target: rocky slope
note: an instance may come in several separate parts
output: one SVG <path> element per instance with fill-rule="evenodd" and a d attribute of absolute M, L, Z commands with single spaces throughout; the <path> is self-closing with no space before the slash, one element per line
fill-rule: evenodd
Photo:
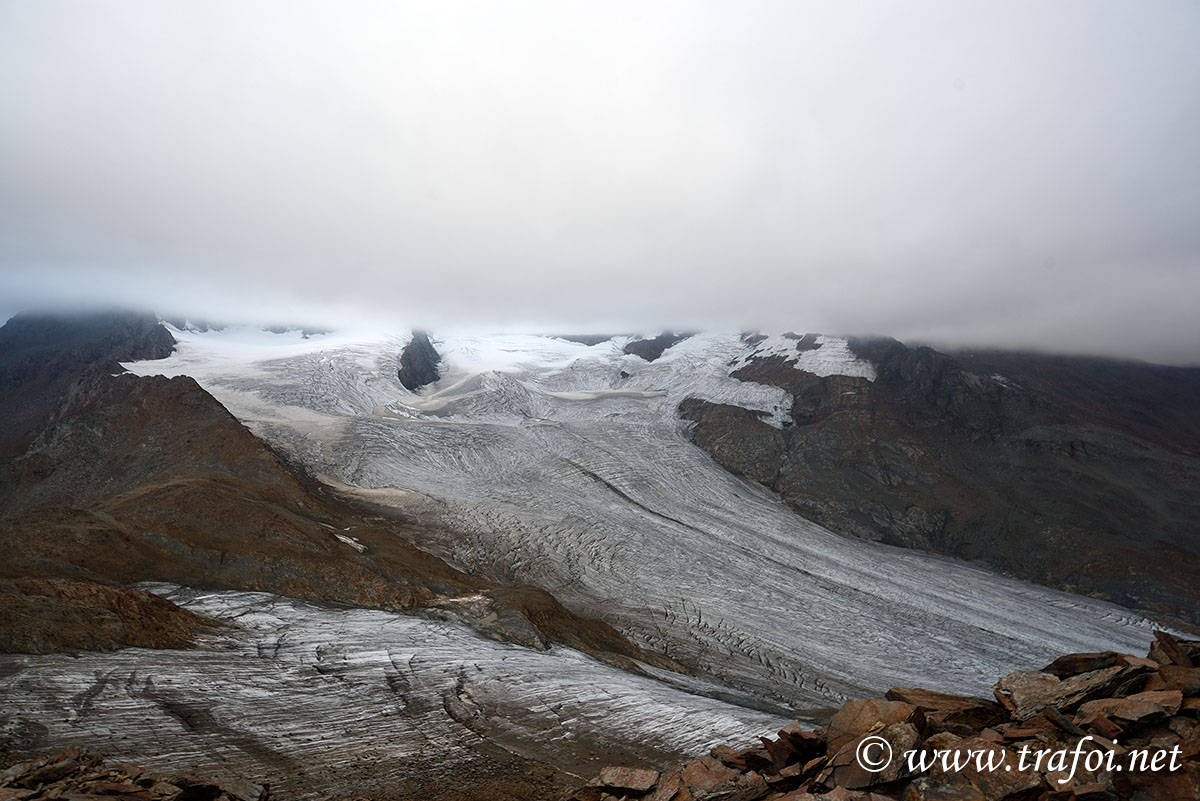
<path fill-rule="evenodd" d="M 692 398 L 680 405 L 680 416 L 695 423 L 690 436 L 722 465 L 773 490 L 803 515 L 841 533 L 980 561 L 1010 575 L 1106 599 L 1189 624 L 1200 622 L 1200 416 L 1200 370 L 1102 360 L 983 352 L 949 355 L 888 340 L 851 340 L 852 352 L 874 368 L 874 376 L 820 375 L 805 366 L 816 338 L 809 337 L 757 352 L 737 367 L 734 376 L 788 391 L 791 424 L 776 428 L 752 410 Z"/>
<path fill-rule="evenodd" d="M 510 588 L 475 579 L 409 544 L 403 525 L 364 514 L 292 471 L 192 380 L 92 374 L 71 387 L 39 437 L 24 455 L 0 468 L 0 539 L 6 546 L 0 557 L 0 577 L 64 578 L 125 584 L 148 580 L 166 580 L 195 586 L 267 590 L 284 594 L 397 609 L 439 605 L 462 613 L 488 634 L 543 648 L 555 641 L 622 658 L 637 657 L 670 665 L 632 646 L 606 624 L 573 616 L 547 594 L 532 587 Z M 454 597 L 482 594 L 485 600 L 475 605 L 453 604 Z"/>
<path fill-rule="evenodd" d="M 56 406 L 61 395 L 82 373 L 89 371 L 122 372 L 118 362 L 139 359 L 155 359 L 170 355 L 175 342 L 153 315 L 123 312 L 110 312 L 75 315 L 19 314 L 0 327 L 0 459 L 17 455 L 23 451 L 34 433 Z"/>
<path fill-rule="evenodd" d="M 1064 655 L 1040 671 L 1008 674 L 995 685 L 995 701 L 911 688 L 893 688 L 884 700 L 856 700 L 845 703 L 824 727 L 810 732 L 794 722 L 747 750 L 719 745 L 707 755 L 664 773 L 642 768 L 607 767 L 590 783 L 569 793 L 563 801 L 613 801 L 642 798 L 652 801 L 964 801 L 1192 801 L 1200 796 L 1200 655 L 1200 642 L 1178 642 L 1162 632 L 1146 658 L 1111 652 Z"/>
<path fill-rule="evenodd" d="M 215 621 L 184 610 L 164 598 L 135 589 L 79 580 L 20 578 L 13 580 L 0 580 L 0 653 L 48 653 L 78 649 L 111 651 L 126 646 L 149 648 L 185 648 L 191 646 L 198 635 L 218 625 Z"/>

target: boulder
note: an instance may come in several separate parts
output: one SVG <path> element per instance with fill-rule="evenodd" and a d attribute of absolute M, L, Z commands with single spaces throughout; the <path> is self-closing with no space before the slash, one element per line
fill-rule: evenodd
<path fill-rule="evenodd" d="M 682 769 L 681 777 L 685 785 L 693 791 L 707 791 L 734 779 L 739 775 L 739 771 L 733 769 L 710 757 L 702 757 L 685 763 Z"/>
<path fill-rule="evenodd" d="M 1109 651 L 1107 652 L 1085 653 L 1070 654 L 1059 657 L 1040 671 L 1052 674 L 1062 679 L 1067 677 L 1114 666 L 1118 663 L 1119 654 Z"/>
<path fill-rule="evenodd" d="M 1182 694 L 1177 690 L 1172 691 L 1152 691 L 1140 693 L 1123 698 L 1107 698 L 1087 702 L 1080 706 L 1075 718 L 1076 724 L 1088 724 L 1099 718 L 1107 718 L 1128 723 L 1140 723 L 1148 720 L 1170 716 L 1178 712 L 1182 701 Z"/>
<path fill-rule="evenodd" d="M 883 701 L 866 699 L 847 701 L 830 720 L 826 734 L 828 753 L 837 754 L 846 745 L 878 726 L 904 722 L 914 723 L 918 728 L 924 728 L 924 717 L 917 707 L 911 704 L 899 701 Z"/>
<path fill-rule="evenodd" d="M 626 767 L 610 766 L 602 769 L 599 775 L 599 783 L 601 787 L 609 788 L 626 792 L 643 793 L 648 792 L 658 780 L 660 775 L 658 771 Z"/>
<path fill-rule="evenodd" d="M 1080 674 L 1061 680 L 1052 674 L 1041 672 L 1016 672 L 1006 675 L 995 687 L 995 695 L 1000 704 L 1008 709 L 1014 720 L 1021 721 L 1028 720 L 1048 708 L 1053 707 L 1063 711 L 1072 711 L 1081 704 L 1094 698 L 1112 695 L 1117 688 L 1142 678 L 1147 669 L 1131 666 L 1114 666 Z"/>
<path fill-rule="evenodd" d="M 1155 641 L 1148 656 L 1161 664 L 1168 664 L 1187 668 L 1196 667 L 1193 657 L 1200 648 L 1193 647 L 1193 643 L 1186 641 L 1179 641 L 1166 631 L 1154 631 Z"/>
<path fill-rule="evenodd" d="M 1187 668 L 1174 665 L 1163 665 L 1147 679 L 1145 690 L 1178 690 L 1184 697 L 1195 697 L 1200 696 L 1200 668 Z"/>
<path fill-rule="evenodd" d="M 904 753 L 915 748 L 920 738 L 917 728 L 909 722 L 898 722 L 889 724 L 848 742 L 830 759 L 828 767 L 818 775 L 817 782 L 823 785 L 859 789 L 890 783 L 909 775 Z M 890 754 L 890 760 L 876 749 L 867 753 L 871 759 L 888 759 L 887 763 L 878 771 L 869 771 L 860 763 L 860 748 L 868 738 L 879 738 L 888 744 L 884 753 Z"/>
<path fill-rule="evenodd" d="M 1007 711 L 994 701 L 933 691 L 919 688 L 893 688 L 884 695 L 888 700 L 904 702 L 920 708 L 930 722 L 943 729 L 959 726 L 974 729 L 997 725 L 1007 719 Z"/>
<path fill-rule="evenodd" d="M 802 759 L 806 759 L 825 748 L 825 739 L 815 732 L 803 729 L 798 722 L 793 721 L 778 732 L 780 740 L 784 742 Z"/>

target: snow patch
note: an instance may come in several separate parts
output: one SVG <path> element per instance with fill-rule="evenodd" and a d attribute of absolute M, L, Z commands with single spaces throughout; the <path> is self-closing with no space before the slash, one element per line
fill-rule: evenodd
<path fill-rule="evenodd" d="M 838 375 L 863 378 L 873 382 L 877 376 L 876 367 L 868 361 L 861 359 L 853 353 L 846 338 L 821 335 L 816 336 L 813 343 L 806 342 L 807 337 L 801 338 L 785 335 L 767 335 L 765 339 L 750 348 L 749 352 L 738 359 L 735 369 L 745 366 L 753 359 L 780 356 L 791 362 L 794 368 L 822 377 Z"/>

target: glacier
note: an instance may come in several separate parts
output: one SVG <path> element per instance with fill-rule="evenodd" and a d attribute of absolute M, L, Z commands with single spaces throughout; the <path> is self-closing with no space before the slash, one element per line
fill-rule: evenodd
<path fill-rule="evenodd" d="M 334 486 L 388 510 L 429 524 L 419 546 L 485 578 L 539 585 L 577 612 L 605 619 L 636 643 L 673 657 L 735 691 L 751 693 L 769 707 L 804 712 L 899 685 L 987 695 L 995 678 L 1013 670 L 1037 668 L 1063 652 L 1100 650 L 1145 651 L 1154 623 L 1121 607 L 1006 578 L 959 561 L 836 535 L 797 514 L 764 489 L 729 474 L 689 441 L 675 408 L 690 396 L 759 411 L 770 425 L 786 425 L 791 398 L 781 389 L 734 379 L 730 374 L 755 354 L 791 356 L 797 369 L 874 378 L 873 366 L 857 358 L 840 337 L 820 337 L 800 351 L 793 337 L 775 335 L 756 342 L 735 332 L 697 334 L 680 341 L 651 363 L 622 351 L 628 335 L 589 345 L 550 336 L 434 333 L 433 342 L 443 359 L 441 380 L 414 393 L 399 385 L 395 369 L 408 332 L 347 331 L 309 337 L 244 329 L 202 332 L 173 329 L 177 351 L 167 359 L 123 365 L 135 374 L 191 375 L 257 435 Z"/>
<path fill-rule="evenodd" d="M 483 639 L 466 625 L 380 611 L 309 602 L 254 592 L 208 592 L 162 584 L 141 586 L 192 610 L 229 625 L 201 638 L 194 650 L 170 651 L 127 648 L 111 653 L 0 655 L 0 739 L 37 751 L 74 745 L 103 753 L 112 765 L 125 761 L 165 772 L 192 771 L 219 780 L 271 781 L 274 796 L 352 795 L 368 788 L 405 787 L 407 781 L 468 770 L 484 756 L 510 757 L 551 766 L 583 782 L 605 764 L 632 761 L 666 764 L 730 740 L 748 745 L 785 722 L 781 717 L 701 696 L 702 683 L 677 676 L 676 682 L 692 682 L 688 691 L 611 666 L 565 647 L 543 652 Z"/>

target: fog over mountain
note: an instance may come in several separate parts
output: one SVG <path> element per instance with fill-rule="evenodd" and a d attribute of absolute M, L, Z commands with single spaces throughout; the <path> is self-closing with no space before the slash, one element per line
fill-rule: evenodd
<path fill-rule="evenodd" d="M 162 313 L 335 323 L 367 316 L 423 325 L 549 330 L 747 327 L 876 333 L 938 344 L 1031 347 L 1193 364 L 1200 361 L 1200 226 L 1200 6 L 1190 2 L 924 3 L 372 3 L 18 3 L 4 0 L 0 10 L 0 316 L 28 307 L 103 303 L 153 307 Z"/>

